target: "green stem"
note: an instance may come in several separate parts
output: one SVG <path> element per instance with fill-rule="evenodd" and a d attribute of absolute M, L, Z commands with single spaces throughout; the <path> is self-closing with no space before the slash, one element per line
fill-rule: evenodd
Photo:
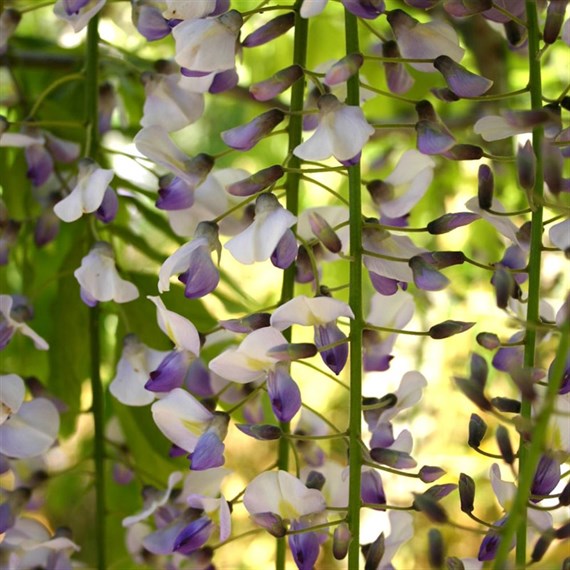
<path fill-rule="evenodd" d="M 82 73 L 76 73 L 67 75 L 56 80 L 52 83 L 39 95 L 30 111 L 29 116 L 30 118 L 34 116 L 37 112 L 39 108 L 48 95 L 58 88 L 66 83 L 74 81 L 82 80 L 84 77 Z"/>
<path fill-rule="evenodd" d="M 105 463 L 104 404 L 104 392 L 100 372 L 101 351 L 100 346 L 100 306 L 95 306 L 90 311 L 90 342 L 92 409 L 94 424 L 95 499 L 96 504 L 95 521 L 95 539 L 97 547 L 97 570 L 106 570 L 106 545 L 105 528 L 106 524 L 105 487 Z M 84 153 L 86 157 L 94 158 L 97 152 L 98 138 L 98 16 L 94 16 L 88 24 L 86 51 L 85 98 L 85 108 L 87 128 Z"/>
<path fill-rule="evenodd" d="M 528 269 L 529 278 L 527 314 L 526 319 L 530 326 L 526 330 L 524 350 L 524 366 L 528 368 L 534 367 L 539 314 L 541 258 L 543 222 L 543 181 L 544 177 L 542 144 L 544 134 L 542 126 L 533 130 L 533 147 L 536 159 L 536 175 L 532 198 L 536 207 L 532 214 L 530 251 Z M 526 562 L 527 504 L 534 475 L 539 458 L 544 435 L 540 436 L 536 425 L 530 443 L 520 439 L 519 456 L 519 478 L 517 492 L 506 524 L 503 531 L 500 545 L 494 564 L 494 569 L 504 568 L 512 538 L 516 533 L 516 564 L 523 568 Z M 539 39 L 540 35 L 536 0 L 526 0 L 526 13 L 528 25 L 528 44 L 529 84 L 532 109 L 542 109 L 542 92 Z M 521 417 L 531 422 L 531 402 L 522 397 Z M 543 421 L 545 432 L 548 421 L 547 416 Z"/>
<path fill-rule="evenodd" d="M 361 436 L 362 370 L 362 333 L 364 325 L 362 299 L 362 232 L 361 181 L 360 164 L 358 163 L 348 169 L 350 206 L 350 256 L 352 260 L 350 267 L 350 282 L 349 303 L 355 316 L 351 322 L 350 331 L 350 392 L 349 415 L 349 501 L 347 519 L 351 535 L 348 554 L 348 570 L 358 570 L 360 563 L 360 527 L 362 450 L 360 446 Z M 345 9 L 346 54 L 359 53 L 359 46 L 357 18 Z M 360 102 L 359 86 L 360 84 L 359 75 L 355 74 L 347 81 L 347 97 L 345 102 L 349 105 L 358 106 Z"/>
<path fill-rule="evenodd" d="M 302 142 L 302 128 L 303 116 L 298 112 L 303 110 L 305 85 L 304 75 L 293 84 L 291 92 L 290 111 L 294 113 L 289 118 L 289 129 L 288 152 L 290 159 L 287 166 L 294 170 L 286 175 L 286 208 L 295 215 L 299 213 L 299 191 L 301 175 L 298 171 L 301 167 L 301 160 L 293 154 L 293 150 Z M 295 17 L 293 63 L 305 68 L 306 64 L 308 40 L 308 20 L 300 17 L 301 0 L 297 0 L 294 7 Z M 295 263 L 284 271 L 281 294 L 280 304 L 285 303 L 293 298 L 295 279 Z M 287 437 L 279 438 L 278 449 L 278 469 L 287 471 L 289 467 L 289 442 Z M 284 570 L 286 563 L 286 538 L 277 538 L 275 570 Z M 280 422 L 280 426 L 284 434 L 291 432 L 289 423 Z M 291 330 L 285 333 L 286 340 L 291 341 Z"/>

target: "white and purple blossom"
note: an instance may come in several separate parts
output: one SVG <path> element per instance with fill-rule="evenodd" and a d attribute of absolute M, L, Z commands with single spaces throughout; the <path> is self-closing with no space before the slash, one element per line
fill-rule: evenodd
<path fill-rule="evenodd" d="M 97 13 L 104 7 L 106 0 L 57 0 L 54 6 L 54 14 L 59 18 L 68 22 L 76 33 L 82 30 Z"/>
<path fill-rule="evenodd" d="M 4 348 L 12 338 L 15 333 L 19 332 L 32 340 L 36 348 L 40 350 L 48 350 L 49 346 L 47 342 L 28 326 L 24 321 L 30 319 L 30 313 L 25 304 L 19 303 L 15 303 L 15 297 L 8 295 L 0 295 L 0 350 Z"/>

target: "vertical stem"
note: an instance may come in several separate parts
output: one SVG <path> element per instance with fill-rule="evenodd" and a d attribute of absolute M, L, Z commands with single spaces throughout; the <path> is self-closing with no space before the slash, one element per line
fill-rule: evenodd
<path fill-rule="evenodd" d="M 299 205 L 299 190 L 301 175 L 298 171 L 301 164 L 300 159 L 292 154 L 293 150 L 302 142 L 302 115 L 298 113 L 292 113 L 289 120 L 289 132 L 288 151 L 290 158 L 288 166 L 296 172 L 288 172 L 286 183 L 286 207 L 293 215 L 298 215 Z M 295 21 L 293 63 L 305 68 L 306 64 L 308 37 L 308 20 L 301 18 L 299 13 L 302 1 L 298 0 L 295 6 Z M 295 278 L 295 263 L 284 271 L 280 303 L 281 305 L 293 298 Z M 290 111 L 302 111 L 304 102 L 305 80 L 304 76 L 292 85 Z M 283 437 L 279 439 L 278 456 L 278 469 L 287 471 L 289 466 L 289 444 L 287 438 Z M 277 540 L 276 563 L 276 570 L 284 570 L 286 559 L 286 539 L 281 537 Z M 285 434 L 291 430 L 289 423 L 281 422 L 280 427 Z M 286 340 L 291 341 L 291 330 L 284 332 Z"/>
<path fill-rule="evenodd" d="M 534 367 L 539 316 L 540 286 L 543 217 L 542 199 L 544 181 L 543 152 L 542 148 L 544 132 L 542 126 L 533 130 L 533 148 L 536 159 L 536 177 L 530 206 L 533 210 L 531 222 L 531 236 L 529 260 L 529 276 L 527 318 L 528 327 L 525 334 L 524 359 L 524 367 Z M 495 562 L 495 568 L 503 568 L 507 557 L 512 536 L 516 533 L 516 558 L 517 566 L 523 567 L 526 561 L 527 503 L 535 472 L 540 456 L 540 447 L 542 443 L 535 428 L 530 443 L 521 438 L 519 450 L 519 477 L 517 493 L 503 531 L 500 547 Z M 542 109 L 542 93 L 539 38 L 540 36 L 536 0 L 526 0 L 526 9 L 528 32 L 529 83 L 532 109 Z M 521 416 L 531 422 L 531 402 L 522 397 Z"/>
<path fill-rule="evenodd" d="M 362 365 L 362 331 L 364 325 L 362 311 L 362 228 L 360 165 L 359 163 L 348 168 L 349 186 L 350 255 L 351 257 L 349 302 L 355 316 L 350 329 L 350 366 L 349 469 L 349 501 L 348 522 L 351 534 L 348 556 L 348 569 L 358 570 L 360 558 L 359 539 L 360 532 L 361 478 L 362 451 L 360 446 L 361 436 Z M 359 53 L 357 18 L 345 9 L 346 54 Z M 359 76 L 356 74 L 348 80 L 346 104 L 358 106 L 360 102 L 359 91 Z"/>
<path fill-rule="evenodd" d="M 106 555 L 105 518 L 106 514 L 105 501 L 104 428 L 104 393 L 100 373 L 100 310 L 98 305 L 90 309 L 90 342 L 92 409 L 94 424 L 94 446 L 93 455 L 95 467 L 95 500 L 96 504 L 95 523 L 95 534 L 97 557 L 97 570 L 106 570 Z M 88 24 L 86 51 L 85 109 L 87 129 L 84 156 L 92 158 L 97 154 L 98 136 L 98 16 L 94 16 Z"/>

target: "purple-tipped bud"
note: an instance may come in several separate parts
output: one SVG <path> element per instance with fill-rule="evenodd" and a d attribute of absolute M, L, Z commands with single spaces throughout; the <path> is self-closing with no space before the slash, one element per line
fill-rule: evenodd
<path fill-rule="evenodd" d="M 466 212 L 461 212 L 459 213 L 452 213 L 446 214 L 428 223 L 427 228 L 428 232 L 433 235 L 438 235 L 446 233 L 455 229 L 469 224 L 481 218 L 478 214 Z"/>
<path fill-rule="evenodd" d="M 372 459 L 378 463 L 384 465 L 398 469 L 411 469 L 417 466 L 417 462 L 407 453 L 392 449 L 378 448 L 374 448 L 369 452 Z"/>
<path fill-rule="evenodd" d="M 518 180 L 521 187 L 528 192 L 534 188 L 536 173 L 536 159 L 531 142 L 527 141 L 523 147 L 519 145 L 516 158 Z"/>
<path fill-rule="evenodd" d="M 445 87 L 446 88 L 431 88 L 430 90 L 433 95 L 438 99 L 447 103 L 452 103 L 461 99 L 454 93 L 449 88 Z"/>
<path fill-rule="evenodd" d="M 430 291 L 438 291 L 444 289 L 450 283 L 448 278 L 434 268 L 420 256 L 414 256 L 409 260 L 408 264 L 412 270 L 414 282 L 419 289 Z"/>
<path fill-rule="evenodd" d="M 315 276 L 313 272 L 313 268 L 310 257 L 304 245 L 300 245 L 298 249 L 297 257 L 296 262 L 296 271 L 295 278 L 296 282 L 301 283 L 309 283 L 315 280 Z"/>
<path fill-rule="evenodd" d="M 427 155 L 433 155 L 445 153 L 451 149 L 456 143 L 454 136 L 449 131 L 442 123 L 426 120 L 420 120 L 416 123 L 417 143 L 417 147 L 420 152 Z"/>
<path fill-rule="evenodd" d="M 361 498 L 362 502 L 367 504 L 382 505 L 386 504 L 386 496 L 380 475 L 376 470 L 367 470 L 362 472 L 361 483 Z"/>
<path fill-rule="evenodd" d="M 559 504 L 563 506 L 569 506 L 570 504 L 570 480 L 565 486 L 561 492 L 559 496 Z"/>
<path fill-rule="evenodd" d="M 516 128 L 527 129 L 532 129 L 539 126 L 543 126 L 546 128 L 560 122 L 556 112 L 546 107 L 542 109 L 540 109 L 521 111 L 504 111 L 503 115 L 506 121 L 512 126 Z"/>
<path fill-rule="evenodd" d="M 333 544 L 332 549 L 333 555 L 336 560 L 343 560 L 347 555 L 349 546 L 351 539 L 351 533 L 348 524 L 343 522 L 336 526 L 333 535 Z"/>
<path fill-rule="evenodd" d="M 318 213 L 313 211 L 309 215 L 309 222 L 312 232 L 327 249 L 333 253 L 337 253 L 341 251 L 342 247 L 342 242 L 336 233 L 324 218 Z"/>
<path fill-rule="evenodd" d="M 500 397 L 495 397 L 491 399 L 491 404 L 498 410 L 502 412 L 509 413 L 513 413 L 518 414 L 521 410 L 521 402 L 510 398 Z"/>
<path fill-rule="evenodd" d="M 317 347 L 311 343 L 289 343 L 276 346 L 267 351 L 267 354 L 280 361 L 288 362 L 305 358 L 309 358 L 317 354 Z"/>
<path fill-rule="evenodd" d="M 236 427 L 245 434 L 258 440 L 265 441 L 279 439 L 282 435 L 282 431 L 278 426 L 267 424 L 236 424 Z"/>
<path fill-rule="evenodd" d="M 190 365 L 185 381 L 184 386 L 186 388 L 195 395 L 199 396 L 201 398 L 206 398 L 212 396 L 215 392 L 211 385 L 209 370 L 202 359 L 196 358 Z"/>
<path fill-rule="evenodd" d="M 42 186 L 49 178 L 53 171 L 53 160 L 50 154 L 42 144 L 36 144 L 25 147 L 25 156 L 28 167 L 26 175 L 31 181 L 34 186 Z"/>
<path fill-rule="evenodd" d="M 222 321 L 219 324 L 225 329 L 237 333 L 249 333 L 260 328 L 262 328 L 270 326 L 270 321 L 271 313 L 256 313 L 240 319 L 234 319 Z"/>
<path fill-rule="evenodd" d="M 133 481 L 135 474 L 131 469 L 124 465 L 120 463 L 114 463 L 112 473 L 114 482 L 119 485 L 124 486 L 129 484 Z"/>
<path fill-rule="evenodd" d="M 438 252 L 427 252 L 419 255 L 420 257 L 430 265 L 436 269 L 443 269 L 454 265 L 463 264 L 465 261 L 465 255 L 460 251 L 442 251 Z"/>
<path fill-rule="evenodd" d="M 450 320 L 448 320 L 433 326 L 429 329 L 429 336 L 433 339 L 443 339 L 466 331 L 473 327 L 476 323 L 472 322 L 465 322 Z"/>
<path fill-rule="evenodd" d="M 440 531 L 434 528 L 431 528 L 428 533 L 428 558 L 430 567 L 437 570 L 443 567 L 445 556 L 445 547 L 443 537 Z"/>
<path fill-rule="evenodd" d="M 459 18 L 467 17 L 476 14 L 489 10 L 494 6 L 492 0 L 447 0 L 444 5 L 444 9 L 452 16 Z"/>
<path fill-rule="evenodd" d="M 487 332 L 483 332 L 476 335 L 476 340 L 479 345 L 489 350 L 494 350 L 500 346 L 500 340 L 498 336 L 494 333 Z"/>
<path fill-rule="evenodd" d="M 270 258 L 271 261 L 274 266 L 280 269 L 286 269 L 296 260 L 298 249 L 297 240 L 293 232 L 289 227 L 285 232 L 279 241 L 275 249 Z"/>
<path fill-rule="evenodd" d="M 301 406 L 301 394 L 297 384 L 291 377 L 285 366 L 277 366 L 275 370 L 269 372 L 267 380 L 267 387 L 272 409 L 275 416 L 280 422 L 289 422 L 297 413 Z"/>
<path fill-rule="evenodd" d="M 413 507 L 417 510 L 425 514 L 431 522 L 439 524 L 445 524 L 448 520 L 448 516 L 446 510 L 431 496 L 425 493 L 423 494 L 416 494 L 413 503 Z"/>
<path fill-rule="evenodd" d="M 285 114 L 280 109 L 272 109 L 255 118 L 247 124 L 239 126 L 221 133 L 221 136 L 226 145 L 234 149 L 244 151 L 249 150 L 255 146 L 259 141 L 270 133 L 277 125 L 283 121 Z"/>
<path fill-rule="evenodd" d="M 222 71 L 216 74 L 208 90 L 209 94 L 217 94 L 225 92 L 235 88 L 239 81 L 239 76 L 235 68 L 226 70 Z"/>
<path fill-rule="evenodd" d="M 60 228 L 60 219 L 55 214 L 52 207 L 47 207 L 41 214 L 36 223 L 34 230 L 34 239 L 35 243 L 39 248 L 49 243 L 54 240 L 58 233 Z M 54 205 L 59 199 L 59 197 L 52 201 Z"/>
<path fill-rule="evenodd" d="M 477 353 L 472 353 L 470 363 L 470 373 L 471 371 L 470 379 L 478 385 L 482 389 L 484 389 L 486 384 L 488 373 L 488 366 L 486 360 Z"/>
<path fill-rule="evenodd" d="M 385 12 L 385 5 L 383 0 L 340 0 L 346 9 L 348 11 L 360 18 L 367 19 L 376 19 L 377 17 Z"/>
<path fill-rule="evenodd" d="M 207 517 L 201 517 L 193 521 L 182 530 L 176 538 L 174 544 L 173 551 L 184 555 L 188 555 L 202 547 L 208 540 L 214 529 L 214 523 Z"/>
<path fill-rule="evenodd" d="M 99 88 L 98 101 L 98 111 L 99 115 L 98 120 L 98 128 L 100 135 L 108 132 L 111 128 L 112 115 L 117 105 L 117 99 L 115 90 L 112 84 L 108 82 L 104 82 Z"/>
<path fill-rule="evenodd" d="M 268 188 L 283 176 L 284 172 L 283 168 L 279 165 L 275 165 L 264 169 L 248 177 L 231 184 L 227 187 L 227 191 L 232 195 L 241 197 L 250 196 Z"/>
<path fill-rule="evenodd" d="M 479 207 L 483 210 L 488 210 L 492 207 L 492 203 L 494 191 L 494 176 L 492 171 L 489 166 L 484 164 L 479 167 L 478 174 L 478 199 Z"/>
<path fill-rule="evenodd" d="M 467 144 L 457 144 L 450 149 L 444 153 L 442 153 L 443 156 L 451 160 L 461 161 L 466 160 L 478 160 L 482 158 L 483 154 L 483 149 L 477 145 Z"/>
<path fill-rule="evenodd" d="M 150 378 L 145 385 L 145 389 L 154 392 L 169 392 L 176 388 L 180 388 L 184 383 L 189 370 L 190 365 L 195 356 L 186 350 L 174 350 L 169 352 L 159 365 L 158 368 L 150 373 Z"/>
<path fill-rule="evenodd" d="M 446 570 L 466 570 L 465 566 L 462 560 L 456 557 L 447 557 L 446 562 Z M 447 7 L 447 3 L 445 6 Z"/>
<path fill-rule="evenodd" d="M 570 521 L 565 522 L 562 526 L 555 530 L 555 534 L 554 532 L 556 538 L 562 540 L 570 538 Z"/>
<path fill-rule="evenodd" d="M 546 496 L 557 486 L 561 479 L 560 462 L 556 459 L 547 455 L 542 455 L 537 466 L 531 489 L 531 494 L 538 496 Z"/>
<path fill-rule="evenodd" d="M 474 480 L 467 474 L 461 473 L 459 479 L 459 491 L 461 507 L 462 511 L 468 514 L 472 512 L 474 508 L 475 489 L 476 489 Z"/>
<path fill-rule="evenodd" d="M 282 518 L 278 515 L 270 512 L 258 513 L 250 515 L 253 522 L 266 530 L 275 537 L 280 538 L 286 535 L 286 527 Z"/>
<path fill-rule="evenodd" d="M 141 5 L 134 4 L 132 12 L 133 22 L 139 33 L 149 41 L 153 41 L 161 39 L 165 37 L 171 33 L 171 28 L 167 20 L 163 17 L 161 12 L 157 7 L 145 4 Z"/>
<path fill-rule="evenodd" d="M 368 183 L 366 187 L 374 203 L 378 206 L 382 205 L 383 203 L 393 199 L 394 197 L 394 188 L 392 184 L 382 181 L 384 180 L 375 179 Z"/>
<path fill-rule="evenodd" d="M 449 483 L 445 484 L 434 485 L 427 489 L 423 494 L 424 496 L 428 496 L 436 501 L 439 501 L 444 498 L 457 489 L 458 485 Z"/>
<path fill-rule="evenodd" d="M 479 561 L 489 561 L 494 559 L 497 553 L 501 540 L 501 535 L 499 530 L 491 529 L 485 536 L 481 544 L 477 557 Z M 504 526 L 507 521 L 507 517 L 506 516 L 496 522 L 494 526 L 498 526 L 500 527 Z M 514 541 L 512 547 L 514 546 Z"/>
<path fill-rule="evenodd" d="M 458 387 L 463 393 L 468 398 L 481 409 L 485 411 L 491 411 L 492 407 L 490 401 L 485 396 L 480 386 L 471 380 L 463 378 L 457 378 L 456 376 L 455 381 Z"/>
<path fill-rule="evenodd" d="M 104 223 L 109 223 L 113 221 L 118 213 L 119 203 L 117 195 L 111 187 L 107 187 L 103 197 L 103 199 L 99 207 L 95 212 L 95 215 L 97 219 Z"/>
<path fill-rule="evenodd" d="M 425 483 L 429 483 L 433 482 L 437 480 L 446 474 L 445 470 L 439 467 L 435 466 L 423 466 L 419 472 L 419 477 L 421 481 Z"/>
<path fill-rule="evenodd" d="M 323 487 L 326 482 L 325 476 L 321 473 L 317 471 L 311 470 L 307 476 L 305 483 L 306 487 L 310 489 L 322 490 Z"/>
<path fill-rule="evenodd" d="M 378 568 L 385 552 L 385 542 L 384 533 L 381 533 L 375 541 L 369 545 L 365 545 L 361 548 L 365 557 L 365 570 L 370 570 Z"/>
<path fill-rule="evenodd" d="M 548 529 L 539 537 L 534 546 L 531 555 L 531 564 L 539 561 L 543 558 L 547 551 L 550 545 L 554 541 L 555 536 L 552 529 Z"/>
<path fill-rule="evenodd" d="M 247 47 L 249 48 L 259 46 L 271 41 L 276 38 L 284 34 L 291 28 L 294 26 L 295 17 L 293 12 L 289 12 L 271 20 L 247 36 L 242 43 L 243 47 Z"/>
<path fill-rule="evenodd" d="M 303 68 L 296 64 L 279 71 L 270 78 L 264 81 L 253 84 L 249 90 L 253 97 L 258 101 L 267 101 L 272 99 L 286 90 L 290 87 L 299 79 L 304 75 Z"/>
<path fill-rule="evenodd" d="M 502 309 L 506 309 L 510 298 L 515 296 L 515 292 L 517 288 L 517 285 L 511 273 L 501 266 L 498 266 L 493 274 L 492 283 L 494 287 L 497 307 Z"/>
<path fill-rule="evenodd" d="M 159 188 L 158 192 L 159 196 L 155 203 L 156 207 L 163 210 L 172 211 L 190 208 L 194 202 L 194 188 L 181 178 L 168 174 L 159 178 Z"/>
<path fill-rule="evenodd" d="M 358 72 L 362 65 L 364 60 L 363 56 L 357 52 L 346 56 L 335 63 L 327 72 L 323 81 L 324 84 L 330 87 L 347 81 L 351 77 Z"/>
<path fill-rule="evenodd" d="M 473 97 L 479 97 L 489 90 L 493 84 L 493 81 L 473 73 L 469 71 L 449 57 L 445 55 L 441 55 L 435 59 L 433 65 L 443 76 L 447 84 L 451 91 L 460 97 L 466 98 Z"/>
<path fill-rule="evenodd" d="M 497 442 L 501 455 L 506 463 L 510 465 L 514 463 L 515 456 L 513 450 L 508 431 L 504 426 L 500 425 L 496 431 L 496 438 Z"/>
<path fill-rule="evenodd" d="M 340 374 L 346 363 L 348 358 L 348 346 L 345 341 L 336 346 L 324 350 L 320 350 L 323 347 L 337 342 L 346 340 L 346 336 L 338 327 L 334 322 L 323 325 L 315 326 L 315 344 L 319 349 L 323 362 L 336 374 Z"/>
<path fill-rule="evenodd" d="M 414 80 L 402 63 L 392 62 L 383 62 L 387 84 L 390 91 L 397 94 L 404 93 L 410 90 L 414 83 Z M 389 58 L 400 58 L 401 56 L 397 43 L 391 40 L 382 44 L 382 56 Z"/>
<path fill-rule="evenodd" d="M 558 38 L 563 23 L 568 0 L 550 0 L 548 4 L 543 34 L 543 39 L 546 44 L 553 44 Z"/>

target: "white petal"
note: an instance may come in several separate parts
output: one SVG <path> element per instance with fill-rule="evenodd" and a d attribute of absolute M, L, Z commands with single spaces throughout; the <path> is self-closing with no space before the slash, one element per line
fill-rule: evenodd
<path fill-rule="evenodd" d="M 24 335 L 32 339 L 36 348 L 39 350 L 49 350 L 49 344 L 24 322 L 17 327 L 20 332 Z"/>
<path fill-rule="evenodd" d="M 54 6 L 54 14 L 61 19 L 68 22 L 76 33 L 82 30 L 89 22 L 94 15 L 102 9 L 106 1 L 107 0 L 92 0 L 76 14 L 69 16 L 65 10 L 63 0 L 58 0 Z"/>
<path fill-rule="evenodd" d="M 200 436 L 206 429 L 213 416 L 200 402 L 189 393 L 182 389 L 176 388 L 163 398 L 152 405 L 151 409 L 154 421 L 162 433 L 171 441 L 183 449 L 189 452 L 193 451 Z"/>
<path fill-rule="evenodd" d="M 501 474 L 499 465 L 495 463 L 490 467 L 490 481 L 494 492 L 498 501 L 505 511 L 508 511 L 511 507 L 512 500 L 514 499 L 516 492 L 516 487 L 514 483 L 505 481 L 501 479 Z"/>
<path fill-rule="evenodd" d="M 476 122 L 473 128 L 475 133 L 480 135 L 484 140 L 490 142 L 504 139 L 516 135 L 531 131 L 531 128 L 517 128 L 508 123 L 506 119 L 500 116 L 494 115 L 483 117 Z"/>
<path fill-rule="evenodd" d="M 160 297 L 147 296 L 147 298 L 153 302 L 157 308 L 157 318 L 158 324 L 162 331 L 173 341 L 177 348 L 189 351 L 195 355 L 198 355 L 200 351 L 200 341 L 198 333 L 195 326 L 187 319 L 176 313 L 167 309 Z"/>
<path fill-rule="evenodd" d="M 303 0 L 300 12 L 301 17 L 307 19 L 319 15 L 324 9 L 327 3 L 327 0 Z"/>
<path fill-rule="evenodd" d="M 72 191 L 68 196 L 54 205 L 53 210 L 57 217 L 63 221 L 69 223 L 79 219 L 83 213 L 83 206 L 81 194 L 78 192 Z"/>
<path fill-rule="evenodd" d="M 362 111 L 359 107 L 343 105 L 334 115 L 331 119 L 333 132 L 332 140 L 333 152 L 334 157 L 340 161 L 348 160 L 356 156 L 361 150 L 375 130 L 366 120 Z"/>
<path fill-rule="evenodd" d="M 14 322 L 10 315 L 13 304 L 13 299 L 11 295 L 0 295 L 0 314 L 11 324 Z"/>
<path fill-rule="evenodd" d="M 10 133 L 4 132 L 0 137 L 0 147 L 24 147 L 36 145 L 40 144 L 44 144 L 45 140 L 42 136 L 32 136 L 19 133 Z"/>
<path fill-rule="evenodd" d="M 369 323 L 377 326 L 401 329 L 411 320 L 415 309 L 415 303 L 412 295 L 405 291 L 398 289 L 394 295 L 386 296 L 376 293 L 372 297 L 370 311 L 366 319 Z"/>
<path fill-rule="evenodd" d="M 293 150 L 293 154 L 303 160 L 319 161 L 329 158 L 333 155 L 333 142 L 328 128 L 327 128 L 319 122 L 319 125 L 311 137 L 298 146 Z"/>
<path fill-rule="evenodd" d="M 215 497 L 219 495 L 221 483 L 224 478 L 233 472 L 227 468 L 219 467 L 216 468 L 198 471 L 191 471 L 186 475 L 182 492 L 180 496 L 180 501 L 184 502 L 189 495 L 193 493 L 198 493 L 203 496 L 210 497 Z"/>
<path fill-rule="evenodd" d="M 496 230 L 512 242 L 518 245 L 524 250 L 528 250 L 528 245 L 520 242 L 517 236 L 518 228 L 507 216 L 498 216 L 480 208 L 477 196 L 466 201 L 465 205 L 468 210 L 477 214 L 493 225 Z M 492 210 L 499 212 L 504 212 L 505 210 L 502 204 L 495 198 L 492 199 Z"/>
<path fill-rule="evenodd" d="M 549 233 L 549 237 L 552 244 L 564 252 L 570 249 L 570 218 L 560 223 L 554 225 L 550 227 Z"/>
<path fill-rule="evenodd" d="M 24 401 L 25 395 L 25 385 L 21 377 L 15 374 L 8 374 L 6 375 L 0 375 L 0 425 L 4 423 L 10 416 L 17 413 Z"/>
<path fill-rule="evenodd" d="M 216 0 L 195 0 L 183 2 L 179 0 L 166 0 L 166 8 L 162 14 L 167 19 L 180 19 L 184 20 L 202 18 L 209 15 L 215 8 Z"/>
<path fill-rule="evenodd" d="M 339 300 L 328 297 L 321 297 L 309 298 L 303 295 L 299 295 L 275 310 L 271 318 L 271 326 L 272 326 L 282 331 L 293 324 L 308 326 L 322 325 L 333 321 L 342 316 L 350 318 L 355 318 L 350 306 Z"/>
<path fill-rule="evenodd" d="M 19 458 L 34 457 L 43 453 L 49 449 L 54 442 L 59 430 L 59 415 L 53 403 L 43 398 L 38 398 L 30 402 L 23 403 L 17 415 L 13 416 L 0 427 L 0 452 L 10 457 Z"/>
<path fill-rule="evenodd" d="M 161 267 L 159 271 L 159 283 L 158 288 L 161 293 L 170 290 L 170 277 L 177 274 L 181 274 L 188 269 L 190 254 L 198 247 L 207 241 L 203 238 L 197 238 L 183 245 L 170 256 L 166 260 Z"/>

